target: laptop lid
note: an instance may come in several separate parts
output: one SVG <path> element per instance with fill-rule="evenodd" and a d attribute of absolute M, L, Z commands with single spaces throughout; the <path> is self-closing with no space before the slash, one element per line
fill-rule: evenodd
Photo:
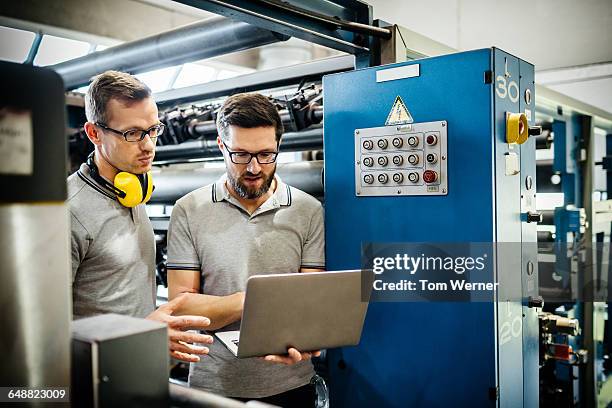
<path fill-rule="evenodd" d="M 288 347 L 294 347 L 302 352 L 358 344 L 367 310 L 368 302 L 362 300 L 362 283 L 360 270 L 344 271 L 299 273 L 251 276 L 247 283 L 245 303 L 243 311 L 238 349 L 238 357 L 248 357 L 272 354 L 286 354 Z M 368 293 L 363 299 L 369 299 L 371 285 L 366 285 Z"/>

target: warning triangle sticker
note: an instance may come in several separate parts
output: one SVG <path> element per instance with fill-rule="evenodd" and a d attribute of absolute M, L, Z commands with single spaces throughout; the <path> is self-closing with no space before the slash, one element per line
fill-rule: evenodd
<path fill-rule="evenodd" d="M 385 123 L 387 126 L 392 125 L 408 124 L 414 122 L 413 118 L 400 96 L 398 95 L 396 98 Z"/>

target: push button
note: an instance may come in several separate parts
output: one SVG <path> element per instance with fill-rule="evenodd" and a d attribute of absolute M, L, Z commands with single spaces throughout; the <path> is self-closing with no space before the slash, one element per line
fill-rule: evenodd
<path fill-rule="evenodd" d="M 436 182 L 438 180 L 438 176 L 437 172 L 430 170 L 426 170 L 423 174 L 423 180 L 428 184 Z"/>

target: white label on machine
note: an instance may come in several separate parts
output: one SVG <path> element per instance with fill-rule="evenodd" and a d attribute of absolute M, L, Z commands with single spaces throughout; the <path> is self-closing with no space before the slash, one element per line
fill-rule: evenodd
<path fill-rule="evenodd" d="M 413 64 L 392 68 L 384 69 L 376 71 L 376 83 L 402 79 L 416 77 L 420 76 L 420 64 Z"/>
<path fill-rule="evenodd" d="M 33 135 L 31 117 L 31 112 L 23 110 L 16 110 L 8 108 L 0 108 L 0 174 L 25 175 L 29 175 L 33 174 Z"/>
<path fill-rule="evenodd" d="M 512 176 L 520 173 L 520 165 L 519 158 L 517 154 L 513 152 L 505 153 L 505 174 L 508 176 Z"/>

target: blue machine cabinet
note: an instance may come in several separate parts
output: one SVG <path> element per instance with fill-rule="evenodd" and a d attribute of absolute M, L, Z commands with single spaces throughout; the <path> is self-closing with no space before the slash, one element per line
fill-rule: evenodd
<path fill-rule="evenodd" d="M 536 242 L 536 224 L 527 222 L 526 213 L 535 209 L 535 141 L 531 139 L 522 144 L 508 144 L 506 138 L 506 113 L 525 113 L 530 125 L 535 122 L 535 97 L 532 65 L 498 49 L 492 48 L 331 75 L 324 78 L 325 111 L 324 125 L 326 253 L 328 270 L 361 268 L 361 243 L 366 242 Z M 415 406 L 438 407 L 536 407 L 538 403 L 538 342 L 537 309 L 528 306 L 528 297 L 537 295 L 537 252 L 535 245 L 522 250 L 520 257 L 500 257 L 495 265 L 495 280 L 503 289 L 521 294 L 521 300 L 504 300 L 502 292 L 497 302 L 372 302 L 369 308 L 360 345 L 333 350 L 328 354 L 331 402 L 333 407 L 400 407 Z M 444 121 L 447 125 L 447 175 L 448 191 L 442 194 L 358 196 L 356 189 L 355 130 L 384 126 L 399 95 L 415 124 Z M 407 75 L 387 75 L 389 68 L 414 66 Z"/>

